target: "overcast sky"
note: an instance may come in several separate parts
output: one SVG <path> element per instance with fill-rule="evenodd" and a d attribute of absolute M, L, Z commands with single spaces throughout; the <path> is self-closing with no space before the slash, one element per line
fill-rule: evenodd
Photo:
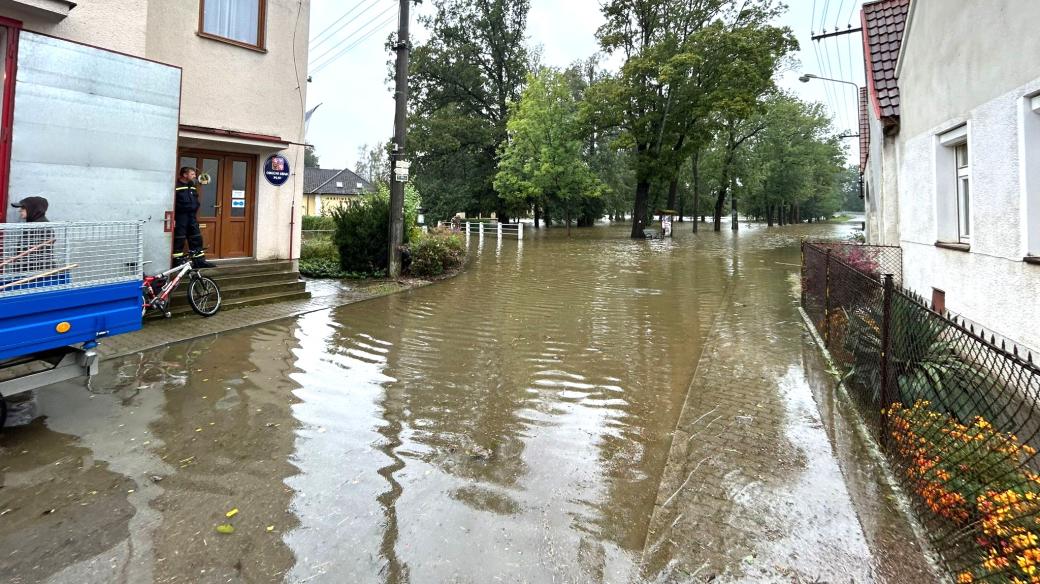
<path fill-rule="evenodd" d="M 354 168 L 361 145 L 384 142 L 392 136 L 394 108 L 387 67 L 390 57 L 383 45 L 396 26 L 398 0 L 312 0 L 310 70 L 313 79 L 308 88 L 308 109 L 321 104 L 311 119 L 307 139 L 315 146 L 323 168 Z M 802 50 L 796 55 L 799 65 L 783 74 L 780 84 L 805 99 L 825 103 L 834 118 L 837 131 L 856 130 L 855 90 L 852 86 L 818 81 L 802 84 L 798 80 L 801 71 L 863 84 L 862 43 L 859 33 L 812 43 L 810 33 L 847 27 L 851 20 L 858 27 L 860 0 L 789 0 L 790 7 L 779 23 L 793 28 Z M 529 21 L 529 44 L 541 46 L 544 64 L 563 68 L 598 51 L 595 32 L 601 23 L 600 0 L 532 0 Z M 422 42 L 427 34 L 416 21 L 413 8 L 413 42 Z M 850 160 L 857 158 L 855 140 L 845 140 L 850 148 Z M 433 9 L 429 0 L 417 8 L 420 15 Z"/>

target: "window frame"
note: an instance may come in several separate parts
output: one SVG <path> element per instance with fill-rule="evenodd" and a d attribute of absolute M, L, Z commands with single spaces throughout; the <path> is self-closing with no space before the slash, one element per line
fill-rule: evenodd
<path fill-rule="evenodd" d="M 205 7 L 207 0 L 199 0 L 199 17 L 197 35 L 204 38 L 233 45 L 254 51 L 266 53 L 266 21 L 268 0 L 255 0 L 258 4 L 258 19 L 257 44 L 252 44 L 205 31 Z"/>
<path fill-rule="evenodd" d="M 973 187 L 971 173 L 973 154 L 972 142 L 970 132 L 970 121 L 965 121 L 954 127 L 936 135 L 936 147 L 934 165 L 936 225 L 937 235 L 936 245 L 963 251 L 970 251 L 972 225 L 971 200 Z M 962 180 L 967 182 L 967 210 L 964 209 L 964 191 Z M 961 156 L 963 146 L 966 156 Z"/>
<path fill-rule="evenodd" d="M 972 188 L 971 157 L 971 150 L 966 140 L 950 146 L 954 149 L 956 180 L 954 191 L 956 197 L 958 236 L 960 243 L 971 244 L 971 194 Z M 963 167 L 960 156 L 963 148 Z"/>

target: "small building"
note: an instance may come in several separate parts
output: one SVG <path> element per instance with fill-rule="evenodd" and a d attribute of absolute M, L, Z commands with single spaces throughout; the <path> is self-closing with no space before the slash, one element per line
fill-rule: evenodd
<path fill-rule="evenodd" d="M 305 168 L 304 202 L 304 214 L 315 216 L 326 214 L 339 207 L 353 204 L 366 194 L 375 193 L 377 189 L 372 183 L 348 169 L 337 169 Z"/>
<path fill-rule="evenodd" d="M 168 261 L 172 242 L 173 187 L 178 166 L 195 166 L 213 179 L 201 188 L 202 208 L 198 213 L 209 258 L 291 259 L 300 244 L 299 207 L 303 199 L 304 119 L 308 55 L 309 0 L 89 0 L 5 0 L 0 3 L 0 45 L 5 51 L 0 171 L 0 201 L 11 221 L 8 202 L 33 193 L 51 200 L 51 220 L 144 220 L 146 260 Z"/>
<path fill-rule="evenodd" d="M 1040 36 L 1033 30 L 1040 19 L 1040 4 L 1033 0 L 1003 0 L 998 9 L 989 0 L 882 0 L 864 4 L 863 18 L 868 90 L 865 125 L 869 132 L 869 145 L 863 165 L 869 243 L 899 245 L 904 253 L 904 285 L 930 298 L 935 290 L 944 297 L 946 307 L 1007 338 L 1032 349 L 1040 348 L 1040 65 Z"/>

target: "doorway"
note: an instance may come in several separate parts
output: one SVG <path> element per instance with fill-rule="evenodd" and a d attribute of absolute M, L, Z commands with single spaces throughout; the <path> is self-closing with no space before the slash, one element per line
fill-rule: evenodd
<path fill-rule="evenodd" d="M 180 153 L 180 167 L 188 166 L 198 168 L 200 173 L 209 174 L 209 184 L 199 184 L 200 207 L 198 216 L 207 256 L 216 259 L 243 258 L 253 256 L 256 179 L 256 156 L 249 155 L 185 150 Z"/>

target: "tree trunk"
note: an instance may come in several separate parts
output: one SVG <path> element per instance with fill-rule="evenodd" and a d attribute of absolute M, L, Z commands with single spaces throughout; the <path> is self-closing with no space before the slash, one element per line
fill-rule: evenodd
<path fill-rule="evenodd" d="M 539 204 L 535 201 L 534 208 L 534 225 L 535 229 L 538 229 L 540 225 L 540 221 L 541 217 Z"/>
<path fill-rule="evenodd" d="M 774 227 L 773 212 L 773 205 L 767 205 L 766 210 L 767 227 Z"/>
<path fill-rule="evenodd" d="M 667 210 L 675 210 L 678 202 L 678 178 L 676 177 L 670 181 L 669 186 L 667 205 Z"/>
<path fill-rule="evenodd" d="M 699 214 L 701 217 L 701 221 L 703 221 L 703 216 L 700 211 L 699 203 L 700 193 L 699 168 L 699 157 L 700 151 L 698 147 L 698 150 L 694 152 L 692 160 L 693 188 L 693 205 L 692 209 L 693 221 L 693 232 L 697 234 L 699 226 L 697 219 Z"/>
<path fill-rule="evenodd" d="M 635 200 L 634 204 L 631 237 L 637 239 L 642 239 L 645 237 L 643 231 L 646 227 L 646 223 L 650 184 L 649 180 L 642 179 L 637 182 Z"/>
<path fill-rule="evenodd" d="M 732 213 L 731 224 L 731 230 L 735 232 L 739 230 L 738 200 L 735 189 L 732 191 L 731 198 L 731 209 Z"/>

